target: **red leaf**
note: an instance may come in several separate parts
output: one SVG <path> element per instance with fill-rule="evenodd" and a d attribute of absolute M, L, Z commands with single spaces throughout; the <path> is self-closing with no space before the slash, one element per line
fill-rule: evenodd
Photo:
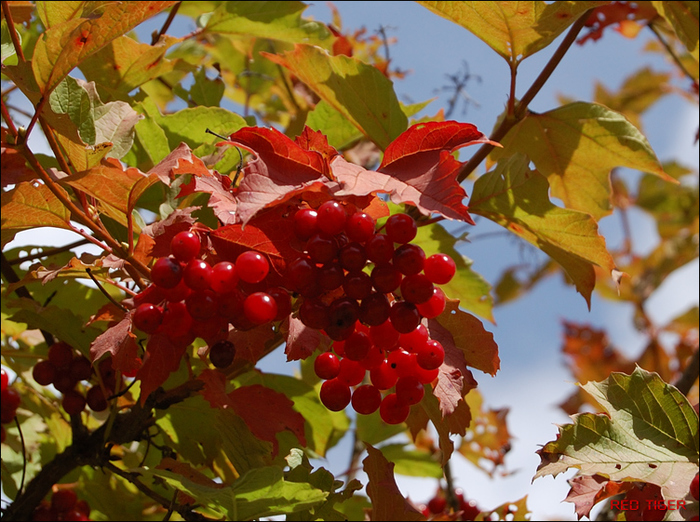
<path fill-rule="evenodd" d="M 3 145 L 0 149 L 0 153 L 2 160 L 2 176 L 1 181 L 3 190 L 7 185 L 15 185 L 23 181 L 30 181 L 36 178 L 37 174 L 26 166 L 26 162 L 24 158 L 17 149 L 4 147 L 4 144 L 8 143 L 8 129 L 4 127 L 0 131 L 0 140 Z"/>
<path fill-rule="evenodd" d="M 315 151 L 321 154 L 326 161 L 326 169 L 325 174 L 328 174 L 328 168 L 327 163 L 334 157 L 339 154 L 335 148 L 329 145 L 327 138 L 322 132 L 313 130 L 307 126 L 305 126 L 301 134 L 295 139 L 295 143 L 303 149 L 307 151 Z"/>
<path fill-rule="evenodd" d="M 312 147 L 312 150 L 306 150 L 286 136 L 273 128 L 245 127 L 232 134 L 228 143 L 239 146 L 253 153 L 255 157 L 247 164 L 243 171 L 244 176 L 236 192 L 238 200 L 238 218 L 244 225 L 259 211 L 267 207 L 286 201 L 304 191 L 324 186 L 328 181 L 329 166 L 325 156 L 329 153 L 329 149 L 318 136 L 309 131 L 304 133 L 300 139 L 304 146 Z"/>
<path fill-rule="evenodd" d="M 237 415 L 242 418 L 256 437 L 273 443 L 273 456 L 277 455 L 278 450 L 277 433 L 287 430 L 294 434 L 302 446 L 306 446 L 304 427 L 305 422 L 303 416 L 293 409 L 294 404 L 287 396 L 258 384 L 240 387 L 228 394 L 231 406 Z"/>
<path fill-rule="evenodd" d="M 226 393 L 226 377 L 224 373 L 218 370 L 204 369 L 197 378 L 204 382 L 204 386 L 200 393 L 205 400 L 214 408 L 226 408 L 230 406 L 230 399 Z"/>
<path fill-rule="evenodd" d="M 364 470 L 369 479 L 366 490 L 372 502 L 371 521 L 403 521 L 426 520 L 426 517 L 407 501 L 401 493 L 396 483 L 393 471 L 394 463 L 389 462 L 380 451 L 369 444 L 365 444 L 369 455 L 363 460 Z"/>
<path fill-rule="evenodd" d="M 131 333 L 133 311 L 129 311 L 119 323 L 108 329 L 94 340 L 90 348 L 90 355 L 93 363 L 103 357 L 106 353 L 110 353 L 113 359 L 112 364 L 114 369 L 123 372 L 129 372 L 138 368 L 140 364 L 138 357 L 138 347 L 135 342 L 136 336 Z"/>
<path fill-rule="evenodd" d="M 243 359 L 248 361 L 252 364 L 256 364 L 260 357 L 266 353 L 269 343 L 273 341 L 276 337 L 275 333 L 271 326 L 267 325 L 262 325 L 246 331 L 231 330 L 227 339 L 234 344 L 236 351 L 235 360 Z"/>
<path fill-rule="evenodd" d="M 291 316 L 289 317 L 285 351 L 287 357 L 287 361 L 302 360 L 307 358 L 323 343 L 327 346 L 329 339 L 318 330 L 305 326 L 299 318 Z"/>
<path fill-rule="evenodd" d="M 194 155 L 189 145 L 182 143 L 148 172 L 149 175 L 154 174 L 164 183 L 168 185 L 174 180 L 177 175 L 188 174 L 192 174 L 195 176 L 211 176 L 212 174 L 201 159 Z"/>
<path fill-rule="evenodd" d="M 299 257 L 299 252 L 293 248 L 291 241 L 294 236 L 292 214 L 295 210 L 284 205 L 280 205 L 264 212 L 257 216 L 246 224 L 227 225 L 218 229 L 211 234 L 210 238 L 217 252 L 221 258 L 233 261 L 244 251 L 253 250 L 266 255 L 271 265 L 271 270 L 266 280 L 268 286 L 280 285 L 283 281 L 287 263 Z"/>
<path fill-rule="evenodd" d="M 571 488 L 565 500 L 575 504 L 575 510 L 579 520 L 583 517 L 590 517 L 590 512 L 594 505 L 601 501 L 611 497 L 631 490 L 635 486 L 630 482 L 617 482 L 611 481 L 600 475 L 579 475 L 569 480 Z"/>
<path fill-rule="evenodd" d="M 395 204 L 407 203 L 414 205 L 424 214 L 438 213 L 450 219 L 463 220 L 473 224 L 467 208 L 462 202 L 467 194 L 457 181 L 457 173 L 462 164 L 452 157 L 451 152 L 468 145 L 480 143 L 494 143 L 470 124 L 449 121 L 423 123 L 414 125 L 404 132 L 388 146 L 378 172 L 368 171 L 361 167 L 350 164 L 342 158 L 335 158 L 331 164 L 332 175 L 342 186 L 336 195 L 364 195 L 374 192 L 388 193 Z"/>
<path fill-rule="evenodd" d="M 215 215 L 224 225 L 233 224 L 239 221 L 237 214 L 238 204 L 236 199 L 230 191 L 231 181 L 228 177 L 215 173 L 213 175 L 205 177 L 193 177 L 189 183 L 183 186 L 177 197 L 181 198 L 191 194 L 200 192 L 209 193 L 210 197 L 207 205 L 213 210 Z"/>
<path fill-rule="evenodd" d="M 136 379 L 141 380 L 141 392 L 140 401 L 143 404 L 151 393 L 157 389 L 166 381 L 170 374 L 179 368 L 182 357 L 186 351 L 187 345 L 176 346 L 167 336 L 159 334 L 154 334 L 149 339 L 143 363 L 136 375 Z"/>

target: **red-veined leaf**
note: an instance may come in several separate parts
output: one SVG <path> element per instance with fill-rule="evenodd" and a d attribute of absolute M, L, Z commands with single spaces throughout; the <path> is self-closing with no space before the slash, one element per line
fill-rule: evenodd
<path fill-rule="evenodd" d="M 176 345 L 166 336 L 162 334 L 153 334 L 148 341 L 147 348 L 142 365 L 136 375 L 136 379 L 141 381 L 141 388 L 140 403 L 144 404 L 149 395 L 160 387 L 167 380 L 171 373 L 176 372 L 181 363 L 181 360 L 187 348 L 187 345 Z"/>
<path fill-rule="evenodd" d="M 569 480 L 571 488 L 565 500 L 574 504 L 576 513 L 579 519 L 583 517 L 590 517 L 590 511 L 596 503 L 619 494 L 625 493 L 634 487 L 633 483 L 627 482 L 628 483 L 611 481 L 600 475 L 584 475 L 575 477 Z"/>
<path fill-rule="evenodd" d="M 109 328 L 94 340 L 90 347 L 90 356 L 93 362 L 97 361 L 108 353 L 112 355 L 112 364 L 114 369 L 123 372 L 131 372 L 139 367 L 138 354 L 138 347 L 135 342 L 136 336 L 131 332 L 133 311 L 129 311 L 120 322 Z"/>

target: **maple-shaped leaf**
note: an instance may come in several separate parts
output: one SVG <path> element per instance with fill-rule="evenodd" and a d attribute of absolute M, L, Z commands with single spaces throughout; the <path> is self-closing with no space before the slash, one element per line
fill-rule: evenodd
<path fill-rule="evenodd" d="M 174 180 L 176 176 L 186 174 L 191 174 L 195 176 L 209 176 L 212 174 L 201 159 L 194 155 L 190 147 L 185 143 L 181 143 L 147 173 L 150 175 L 155 175 L 164 183 L 168 185 Z"/>
<path fill-rule="evenodd" d="M 325 156 L 329 154 L 328 146 L 324 147 L 316 136 L 313 140 L 309 130 L 301 141 L 303 145 L 315 147 L 309 150 L 304 148 L 274 128 L 246 127 L 231 134 L 227 143 L 239 146 L 254 154 L 254 158 L 248 162 L 243 171 L 243 178 L 235 192 L 238 203 L 238 219 L 246 225 L 255 214 L 264 208 L 284 202 L 304 191 L 323 186 L 328 180 L 329 167 Z M 313 150 L 320 145 L 321 151 Z"/>
<path fill-rule="evenodd" d="M 247 361 L 254 365 L 265 354 L 269 352 L 269 350 L 278 338 L 273 328 L 269 325 L 261 325 L 250 330 L 242 331 L 232 329 L 229 333 L 227 340 L 233 343 L 236 350 L 235 361 Z"/>
<path fill-rule="evenodd" d="M 426 520 L 425 516 L 412 505 L 407 500 L 401 493 L 396 483 L 394 473 L 394 465 L 385 458 L 381 451 L 368 444 L 365 444 L 368 455 L 362 462 L 363 468 L 369 479 L 366 488 L 367 493 L 372 501 L 371 521 L 393 521 L 397 520 L 408 521 Z"/>
<path fill-rule="evenodd" d="M 617 482 L 608 480 L 606 477 L 599 475 L 584 475 L 568 480 L 571 488 L 565 500 L 574 504 L 576 513 L 579 519 L 583 517 L 590 517 L 590 512 L 594 505 L 604 500 L 619 494 L 623 494 L 633 488 L 633 483 L 629 482 Z"/>
<path fill-rule="evenodd" d="M 595 282 L 594 264 L 602 267 L 611 274 L 615 267 L 613 258 L 606 249 L 605 240 L 598 232 L 598 225 L 590 214 L 558 207 L 549 200 L 549 188 L 546 178 L 537 171 L 531 171 L 528 167 L 528 159 L 520 153 L 500 161 L 495 170 L 484 175 L 476 181 L 470 203 L 471 212 L 488 218 L 541 249 L 559 263 L 573 281 L 578 291 L 586 300 L 589 305 Z"/>
<path fill-rule="evenodd" d="M 415 206 L 424 214 L 438 213 L 450 219 L 462 220 L 474 224 L 463 201 L 468 196 L 457 180 L 457 173 L 461 165 L 452 155 L 453 151 L 465 146 L 480 143 L 494 143 L 470 124 L 449 121 L 421 123 L 414 125 L 397 137 L 386 149 L 383 160 L 376 173 L 350 163 L 340 156 L 331 161 L 332 176 L 342 185 L 335 195 L 366 195 L 372 193 L 387 193 L 394 204 L 408 203 Z"/>
<path fill-rule="evenodd" d="M 177 2 L 171 1 L 145 1 L 137 4 L 119 3 L 112 3 L 101 9 L 86 13 L 75 13 L 86 18 L 72 18 L 53 26 L 40 36 L 36 44 L 32 60 L 32 67 L 36 81 L 43 93 L 47 94 L 56 87 L 71 70 L 116 38 L 123 35 L 140 23 Z"/>
<path fill-rule="evenodd" d="M 136 379 L 141 381 L 141 388 L 140 403 L 144 404 L 149 395 L 160 387 L 167 380 L 171 373 L 175 372 L 179 368 L 182 358 L 187 350 L 187 345 L 173 343 L 166 335 L 156 333 L 149 338 L 143 362 L 136 375 Z"/>
<path fill-rule="evenodd" d="M 223 484 L 215 482 L 207 476 L 193 468 L 188 462 L 181 462 L 169 457 L 164 457 L 161 461 L 154 469 L 164 470 L 176 473 L 197 484 L 215 489 L 219 489 L 225 487 Z M 177 497 L 177 502 L 181 504 L 194 504 L 197 500 L 183 492 L 178 492 Z"/>
<path fill-rule="evenodd" d="M 207 176 L 192 176 L 189 183 L 182 185 L 177 197 L 183 198 L 191 194 L 204 193 L 210 194 L 207 206 L 211 208 L 218 220 L 224 225 L 234 224 L 240 221 L 238 217 L 238 203 L 231 190 L 231 179 L 215 172 L 211 175 Z"/>
<path fill-rule="evenodd" d="M 138 355 L 138 347 L 136 343 L 136 336 L 131 332 L 133 320 L 133 311 L 130 311 L 115 325 L 109 328 L 94 340 L 90 347 L 90 359 L 94 362 L 98 361 L 107 353 L 111 354 L 113 369 L 123 372 L 131 372 L 139 368 L 140 362 Z"/>
<path fill-rule="evenodd" d="M 313 354 L 320 345 L 329 345 L 329 338 L 316 329 L 307 327 L 298 317 L 290 315 L 285 329 L 283 325 L 283 332 L 286 328 L 287 333 L 286 338 L 285 354 L 287 355 L 287 361 L 304 360 Z"/>
<path fill-rule="evenodd" d="M 70 223 L 70 212 L 46 185 L 35 182 L 21 182 L 14 189 L 2 192 L 1 199 L 2 214 L 1 219 L 2 247 L 14 238 L 15 234 L 20 231 L 40 227 L 54 227 L 72 230 Z M 64 194 L 65 198 L 69 199 L 68 194 L 60 187 L 55 188 Z"/>
<path fill-rule="evenodd" d="M 665 500 L 684 498 L 698 469 L 699 448 L 698 435 L 698 415 L 683 394 L 674 387 L 664 382 L 657 374 L 638 368 L 630 375 L 614 372 L 604 382 L 590 382 L 582 386 L 605 410 L 604 414 L 585 413 L 573 416 L 574 423 L 561 426 L 556 440 L 549 442 L 538 451 L 541 461 L 534 478 L 558 474 L 570 468 L 578 468 L 577 476 L 601 475 L 613 481 L 628 482 L 646 482 L 659 486 Z"/>
<path fill-rule="evenodd" d="M 17 149 L 3 146 L 8 143 L 7 139 L 9 135 L 7 128 L 3 127 L 0 130 L 2 147 L 0 149 L 2 165 L 2 176 L 1 181 L 3 190 L 7 185 L 16 185 L 24 181 L 30 181 L 36 178 L 37 174 L 26 165 L 26 160 Z"/>
<path fill-rule="evenodd" d="M 245 226 L 241 223 L 221 227 L 211 233 L 210 238 L 219 256 L 234 261 L 243 251 L 254 250 L 266 256 L 270 263 L 271 269 L 266 279 L 266 283 L 272 286 L 278 285 L 283 282 L 287 264 L 300 255 L 292 246 L 290 239 L 294 237 L 293 226 L 293 208 L 286 208 L 286 205 L 278 205 L 261 213 L 248 222 Z"/>

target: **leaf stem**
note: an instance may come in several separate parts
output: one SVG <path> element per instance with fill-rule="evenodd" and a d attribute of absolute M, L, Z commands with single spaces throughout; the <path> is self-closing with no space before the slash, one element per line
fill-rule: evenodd
<path fill-rule="evenodd" d="M 489 138 L 493 141 L 499 141 L 520 121 L 526 116 L 529 103 L 537 95 L 563 58 L 576 39 L 578 34 L 584 26 L 593 9 L 589 9 L 580 16 L 572 25 L 569 31 L 544 68 L 520 101 L 514 103 L 513 113 L 512 117 L 507 116 Z M 469 161 L 460 168 L 457 178 L 460 183 L 473 173 L 478 165 L 484 160 L 495 146 L 484 143 Z"/>
<path fill-rule="evenodd" d="M 86 268 L 86 272 L 91 279 L 97 286 L 100 291 L 107 297 L 110 302 L 122 310 L 127 313 L 128 309 L 118 302 L 107 292 L 99 281 L 95 277 L 92 273 L 92 271 L 90 268 Z"/>
<path fill-rule="evenodd" d="M 5 16 L 10 34 L 11 39 L 17 53 L 18 57 L 22 62 L 26 62 L 16 29 L 13 20 L 9 4 L 6 0 L 2 0 L 2 7 L 3 15 Z"/>
<path fill-rule="evenodd" d="M 670 57 L 683 73 L 686 77 L 690 79 L 692 83 L 697 85 L 697 81 L 685 66 L 680 58 L 676 52 L 657 30 L 652 19 L 647 25 L 647 26 L 652 32 L 666 50 Z"/>
<path fill-rule="evenodd" d="M 169 28 L 180 7 L 183 2 L 177 2 L 171 9 L 167 18 L 163 26 L 158 33 L 153 33 L 152 37 L 151 46 L 155 45 L 160 39 L 160 38 Z"/>
<path fill-rule="evenodd" d="M 26 473 L 27 460 L 26 455 L 26 446 L 21 426 L 15 414 L 14 420 L 17 427 L 20 439 L 22 451 L 22 457 L 23 461 L 21 481 L 20 486 L 17 493 L 17 496 L 21 495 L 24 488 Z"/>
<path fill-rule="evenodd" d="M 13 122 L 10 116 L 8 108 L 6 107 L 4 97 L 1 100 L 1 110 L 2 116 L 5 121 L 12 136 L 16 139 L 18 135 L 18 131 Z"/>

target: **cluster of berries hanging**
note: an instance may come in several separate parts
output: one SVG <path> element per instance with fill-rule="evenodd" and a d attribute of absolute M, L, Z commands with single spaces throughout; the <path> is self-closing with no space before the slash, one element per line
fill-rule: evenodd
<path fill-rule="evenodd" d="M 50 502 L 43 499 L 33 512 L 32 521 L 36 522 L 41 521 L 89 521 L 90 507 L 87 501 L 78 498 L 74 490 L 70 489 L 61 489 L 54 492 Z"/>
<path fill-rule="evenodd" d="M 324 380 L 320 394 L 321 400 L 330 410 L 339 411 L 351 403 L 358 413 L 368 414 L 378 410 L 387 423 L 400 423 L 406 419 L 410 405 L 420 402 L 424 392 L 423 384 L 433 382 L 444 359 L 444 350 L 438 341 L 431 340 L 421 318 L 436 318 L 445 308 L 446 296 L 437 285 L 449 283 L 457 267 L 449 256 L 440 254 L 427 257 L 420 247 L 410 243 L 417 235 L 416 221 L 407 214 L 392 215 L 380 231 L 371 216 L 359 210 L 348 215 L 341 203 L 331 200 L 320 205 L 318 209 L 301 208 L 292 216 L 294 233 L 304 247 L 296 258 L 288 261 L 282 286 L 267 287 L 266 280 L 270 267 L 266 256 L 251 250 L 242 253 L 234 260 L 222 260 L 212 265 L 196 231 L 182 231 L 172 238 L 169 256 L 158 259 L 151 270 L 152 286 L 135 298 L 134 326 L 144 332 L 165 334 L 175 345 L 186 346 L 199 336 L 210 345 L 209 360 L 216 368 L 226 368 L 235 358 L 235 346 L 226 339 L 230 325 L 241 330 L 283 319 L 291 313 L 293 296 L 299 319 L 308 327 L 320 330 L 333 340 L 333 350 L 318 357 L 315 364 L 317 375 Z M 365 380 L 368 371 L 370 382 L 350 391 Z"/>
<path fill-rule="evenodd" d="M 117 375 L 112 366 L 112 358 L 103 359 L 98 366 L 99 380 L 95 374 L 91 363 L 86 357 L 78 353 L 67 343 L 60 341 L 49 347 L 47 358 L 38 362 L 32 369 L 32 376 L 37 383 L 43 386 L 53 385 L 62 395 L 62 407 L 68 415 L 77 415 L 85 409 L 86 405 L 96 412 L 103 411 L 108 408 L 108 399 L 115 391 L 117 387 Z M 78 385 L 83 381 L 88 381 L 87 389 L 84 394 Z M 102 385 L 98 384 L 101 379 Z"/>
<path fill-rule="evenodd" d="M 1 383 L 1 421 L 2 425 L 12 422 L 15 417 L 17 408 L 19 407 L 21 400 L 19 392 L 10 386 L 8 374 L 2 368 L 1 375 L 2 380 Z M 1 426 L 1 441 L 5 443 L 6 433 L 4 426 Z"/>

